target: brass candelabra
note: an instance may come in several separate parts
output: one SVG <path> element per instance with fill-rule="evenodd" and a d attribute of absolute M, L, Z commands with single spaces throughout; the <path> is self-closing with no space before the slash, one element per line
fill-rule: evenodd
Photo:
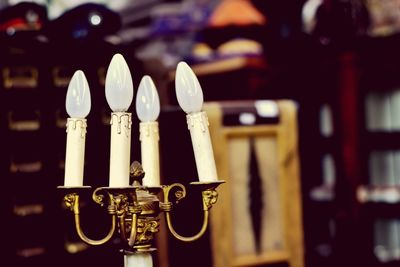
<path fill-rule="evenodd" d="M 143 186 L 142 181 L 144 174 L 141 164 L 135 161 L 131 167 L 131 176 L 133 180 L 132 186 L 119 188 L 111 187 L 100 187 L 94 190 L 92 194 L 93 201 L 106 209 L 111 218 L 111 226 L 106 236 L 102 239 L 98 240 L 94 240 L 87 237 L 82 229 L 80 221 L 80 197 L 82 193 L 93 189 L 89 186 L 75 187 L 67 187 L 63 186 L 57 187 L 67 192 L 63 200 L 66 206 L 73 212 L 75 221 L 75 227 L 78 235 L 85 242 L 91 245 L 102 245 L 109 241 L 114 235 L 118 231 L 124 244 L 122 249 L 127 252 L 150 252 L 156 250 L 152 242 L 156 234 L 159 230 L 159 216 L 162 211 L 165 215 L 168 228 L 172 235 L 179 240 L 186 242 L 191 242 L 200 238 L 206 231 L 208 225 L 209 211 L 213 205 L 217 202 L 218 194 L 216 188 L 225 181 L 209 182 L 194 182 L 190 183 L 191 186 L 199 188 L 202 193 L 203 211 L 204 215 L 202 227 L 196 235 L 189 237 L 181 236 L 174 228 L 172 222 L 173 206 L 186 197 L 186 190 L 185 186 L 179 183 L 152 187 Z"/>

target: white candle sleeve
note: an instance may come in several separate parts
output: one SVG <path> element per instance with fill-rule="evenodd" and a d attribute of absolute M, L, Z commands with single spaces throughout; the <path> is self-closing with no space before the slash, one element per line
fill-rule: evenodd
<path fill-rule="evenodd" d="M 128 253 L 130 254 L 126 254 L 124 258 L 124 263 L 125 267 L 153 267 L 153 263 L 151 254 L 149 253 Z"/>
<path fill-rule="evenodd" d="M 142 164 L 145 175 L 143 181 L 143 185 L 148 186 L 160 186 L 159 146 L 159 131 L 158 122 L 154 121 L 147 122 L 141 122 L 140 125 L 141 155 Z"/>
<path fill-rule="evenodd" d="M 196 163 L 197 170 L 200 182 L 214 182 L 218 180 L 216 168 L 208 125 L 208 118 L 205 112 L 198 112 L 194 113 L 191 113 L 186 116 L 187 118 L 188 129 L 190 130 L 191 139 Z"/>
<path fill-rule="evenodd" d="M 64 186 L 82 186 L 83 184 L 84 161 L 86 132 L 87 124 L 86 119 L 74 118 L 68 118 L 67 123 L 67 135 L 66 148 L 65 169 Z"/>
<path fill-rule="evenodd" d="M 110 157 L 109 187 L 125 187 L 129 186 L 130 162 L 131 133 L 131 128 L 132 122 L 131 117 L 131 113 L 121 112 L 113 112 L 111 115 L 111 134 Z"/>

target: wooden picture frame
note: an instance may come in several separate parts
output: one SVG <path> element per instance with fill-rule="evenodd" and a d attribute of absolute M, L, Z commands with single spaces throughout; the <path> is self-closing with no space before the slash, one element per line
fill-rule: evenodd
<path fill-rule="evenodd" d="M 211 210 L 211 238 L 214 267 L 263 266 L 274 263 L 286 263 L 291 267 L 304 267 L 304 251 L 299 164 L 297 132 L 297 115 L 296 104 L 289 100 L 278 100 L 266 102 L 272 107 L 276 107 L 277 112 L 274 116 L 270 114 L 258 114 L 254 101 L 216 102 L 209 102 L 204 105 L 204 109 L 208 114 L 210 126 L 210 130 L 219 179 L 227 181 L 224 185 L 218 188 L 219 194 L 218 204 Z M 249 187 L 249 160 L 252 152 L 258 166 L 259 180 L 258 189 L 251 191 Z M 257 232 L 252 222 L 252 200 L 255 196 L 261 205 L 258 210 L 260 221 Z M 249 120 L 239 121 L 247 116 Z"/>

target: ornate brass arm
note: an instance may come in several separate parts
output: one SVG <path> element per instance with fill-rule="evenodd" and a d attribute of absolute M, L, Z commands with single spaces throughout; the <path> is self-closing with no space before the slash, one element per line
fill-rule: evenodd
<path fill-rule="evenodd" d="M 64 197 L 64 204 L 74 213 L 75 226 L 78 236 L 85 242 L 91 245 L 101 245 L 107 242 L 112 238 L 116 231 L 118 231 L 124 243 L 123 249 L 128 251 L 145 252 L 150 252 L 154 250 L 152 243 L 155 235 L 159 230 L 159 217 L 160 211 L 165 212 L 167 226 L 172 235 L 179 240 L 186 242 L 191 242 L 196 240 L 203 236 L 207 229 L 210 211 L 211 207 L 216 203 L 218 195 L 216 188 L 225 181 L 207 182 L 195 182 L 190 185 L 202 192 L 203 212 L 203 221 L 200 231 L 196 234 L 189 237 L 183 236 L 177 233 L 173 226 L 172 219 L 172 214 L 173 202 L 177 203 L 181 200 L 186 197 L 186 190 L 185 186 L 179 183 L 165 186 L 156 186 L 150 187 L 141 185 L 140 181 L 134 181 L 135 186 L 121 187 L 100 187 L 94 190 L 92 194 L 92 198 L 94 202 L 101 206 L 106 207 L 108 213 L 111 217 L 111 226 L 106 236 L 102 239 L 98 240 L 94 240 L 87 237 L 81 227 L 79 197 L 84 194 L 91 191 L 91 187 L 87 186 L 69 187 L 60 186 L 66 193 Z M 160 201 L 159 194 L 162 189 L 163 193 L 163 201 Z"/>
<path fill-rule="evenodd" d="M 178 234 L 174 229 L 171 222 L 171 215 L 170 211 L 165 211 L 167 223 L 168 228 L 172 235 L 179 240 L 185 242 L 191 242 L 196 240 L 203 236 L 206 231 L 207 230 L 209 213 L 208 210 L 206 211 L 204 211 L 204 215 L 202 227 L 200 231 L 195 235 L 190 237 L 185 237 Z"/>
<path fill-rule="evenodd" d="M 223 183 L 223 181 L 219 182 L 213 183 L 191 183 L 191 185 L 198 186 L 202 190 L 203 210 L 203 221 L 202 226 L 200 230 L 196 235 L 189 237 L 185 237 L 178 234 L 173 227 L 171 218 L 172 204 L 169 200 L 169 195 L 173 187 L 177 187 L 181 189 L 175 192 L 175 202 L 178 202 L 186 196 L 186 191 L 185 187 L 181 184 L 177 183 L 167 186 L 163 187 L 164 195 L 164 203 L 161 203 L 160 207 L 165 213 L 168 228 L 172 235 L 179 240 L 186 242 L 191 242 L 196 240 L 203 236 L 206 231 L 208 226 L 209 212 L 213 204 L 215 204 L 217 200 L 218 194 L 215 188 L 221 183 Z"/>
<path fill-rule="evenodd" d="M 91 245 L 101 245 L 109 241 L 113 235 L 115 231 L 116 227 L 116 216 L 114 213 L 111 218 L 112 222 L 111 223 L 111 227 L 107 235 L 103 239 L 99 240 L 94 240 L 87 237 L 84 233 L 80 224 L 80 216 L 79 199 L 79 195 L 75 193 L 72 193 L 65 196 L 64 200 L 66 207 L 70 208 L 71 210 L 74 214 L 75 222 L 75 226 L 78 236 L 85 242 Z"/>

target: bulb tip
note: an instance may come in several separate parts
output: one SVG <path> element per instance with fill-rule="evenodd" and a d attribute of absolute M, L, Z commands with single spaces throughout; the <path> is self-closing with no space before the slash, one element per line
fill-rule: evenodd
<path fill-rule="evenodd" d="M 148 75 L 144 75 L 142 78 L 141 82 L 153 82 L 152 78 Z"/>
<path fill-rule="evenodd" d="M 184 61 L 180 61 L 177 65 L 177 73 L 181 71 L 184 71 L 185 69 L 189 69 L 191 70 L 190 66 L 185 62 Z"/>
<path fill-rule="evenodd" d="M 74 84 L 80 79 L 85 79 L 86 81 L 86 77 L 83 71 L 81 70 L 76 70 L 70 80 L 69 85 L 70 86 L 76 85 Z"/>
<path fill-rule="evenodd" d="M 123 54 L 117 53 L 113 55 L 113 59 L 123 59 L 125 58 L 121 55 Z"/>

